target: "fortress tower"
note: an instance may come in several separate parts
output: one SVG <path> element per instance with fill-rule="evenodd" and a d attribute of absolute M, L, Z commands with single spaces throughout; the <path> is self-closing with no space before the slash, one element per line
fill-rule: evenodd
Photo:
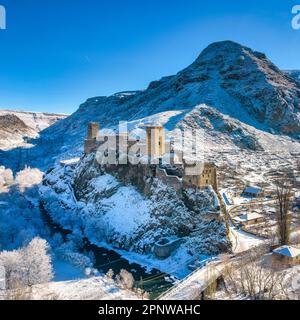
<path fill-rule="evenodd" d="M 88 135 L 87 139 L 90 140 L 96 140 L 99 134 L 99 132 L 100 128 L 98 123 L 92 122 L 93 123 L 89 123 L 88 128 Z"/>
<path fill-rule="evenodd" d="M 197 164 L 189 165 L 185 164 L 184 168 L 185 172 L 183 179 L 183 184 L 184 182 L 185 187 L 193 187 L 201 189 L 202 188 L 208 186 L 212 186 L 215 191 L 217 191 L 218 187 L 217 182 L 217 170 L 216 166 L 212 163 L 195 163 Z"/>
<path fill-rule="evenodd" d="M 148 126 L 146 129 L 146 133 L 147 139 L 146 137 L 147 149 L 147 155 L 152 158 L 150 159 L 161 158 L 165 153 L 165 131 L 163 127 L 161 126 Z"/>
<path fill-rule="evenodd" d="M 84 153 L 87 154 L 88 154 L 96 150 L 97 146 L 97 139 L 99 135 L 99 132 L 100 128 L 98 123 L 93 122 L 88 124 L 88 132 L 87 137 L 84 144 Z"/>

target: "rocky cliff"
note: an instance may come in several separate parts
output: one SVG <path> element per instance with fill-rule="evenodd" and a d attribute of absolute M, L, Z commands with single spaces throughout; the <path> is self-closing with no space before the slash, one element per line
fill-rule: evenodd
<path fill-rule="evenodd" d="M 81 159 L 75 168 L 68 166 L 57 166 L 47 174 L 40 189 L 41 196 L 44 206 L 55 222 L 88 238 L 94 243 L 99 244 L 103 242 L 111 244 L 115 247 L 144 254 L 151 254 L 155 243 L 164 237 L 175 237 L 184 239 L 182 247 L 190 257 L 201 254 L 217 254 L 230 249 L 230 244 L 227 238 L 225 223 L 222 219 L 216 219 L 221 213 L 216 201 L 216 195 L 212 189 L 207 189 L 200 192 L 188 188 L 183 197 L 179 197 L 175 190 L 158 179 L 145 177 L 148 188 L 147 194 L 141 192 L 137 185 L 122 183 L 118 176 L 107 173 L 96 161 L 95 156 L 92 154 Z M 214 217 L 208 216 L 211 211 L 216 212 Z"/>

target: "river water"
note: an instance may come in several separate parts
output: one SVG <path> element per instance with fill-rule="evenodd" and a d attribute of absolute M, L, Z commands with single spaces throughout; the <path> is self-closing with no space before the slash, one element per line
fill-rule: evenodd
<path fill-rule="evenodd" d="M 174 285 L 173 284 L 168 274 L 162 273 L 156 269 L 152 269 L 149 273 L 146 268 L 136 263 L 131 263 L 115 251 L 111 250 L 91 244 L 88 239 L 84 238 L 84 244 L 82 251 L 93 252 L 95 259 L 94 267 L 102 273 L 107 273 L 111 268 L 116 276 L 123 268 L 133 274 L 135 281 L 135 287 L 142 289 L 149 294 L 151 299 L 154 299 Z M 70 231 L 65 229 L 53 222 L 51 218 L 41 204 L 40 206 L 40 211 L 45 222 L 53 233 L 59 232 L 65 239 L 66 235 L 73 233 Z"/>

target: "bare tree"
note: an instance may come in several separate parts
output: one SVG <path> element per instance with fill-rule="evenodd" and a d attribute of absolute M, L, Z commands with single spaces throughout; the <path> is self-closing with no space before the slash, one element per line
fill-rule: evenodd
<path fill-rule="evenodd" d="M 207 266 L 206 269 L 204 277 L 205 277 L 205 281 L 209 284 L 204 293 L 204 299 L 207 300 L 214 300 L 215 298 L 216 293 L 217 289 L 217 281 L 214 277 L 215 271 L 216 273 L 214 266 Z"/>
<path fill-rule="evenodd" d="M 290 207 L 291 205 L 292 188 L 291 184 L 289 184 L 288 180 L 284 180 L 277 184 L 277 200 L 278 206 L 276 214 L 277 229 L 278 241 L 280 245 L 288 245 L 290 241 L 291 223 Z"/>
<path fill-rule="evenodd" d="M 277 271 L 270 266 L 263 263 L 263 257 L 256 252 L 252 252 L 248 257 L 228 266 L 229 267 L 225 275 L 224 273 L 227 292 L 230 296 L 235 295 L 242 295 L 250 299 L 257 300 L 265 300 L 288 299 L 287 291 L 288 285 L 286 278 L 286 273 Z"/>

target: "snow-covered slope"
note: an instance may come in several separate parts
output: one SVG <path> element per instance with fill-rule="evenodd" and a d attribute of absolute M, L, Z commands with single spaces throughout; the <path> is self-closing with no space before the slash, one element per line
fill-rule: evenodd
<path fill-rule="evenodd" d="M 65 119 L 68 115 L 63 114 L 59 114 L 40 112 L 27 112 L 23 111 L 7 110 L 0 110 L 0 116 L 6 115 L 8 114 L 17 116 L 20 119 L 29 127 L 38 132 L 43 130 L 48 127 L 52 125 L 56 122 L 60 120 Z"/>
<path fill-rule="evenodd" d="M 50 126 L 56 122 L 65 118 L 66 118 L 66 115 L 62 115 L 47 113 L 41 113 L 27 112 L 8 110 L 0 110 L 0 149 L 4 150 L 8 150 L 17 147 L 22 146 L 26 146 L 26 142 L 24 140 L 25 137 L 30 138 L 36 138 L 39 132 Z"/>
<path fill-rule="evenodd" d="M 172 186 L 165 184 L 159 179 L 149 179 L 145 182 L 148 191 L 142 192 L 138 184 L 124 184 L 118 175 L 114 176 L 100 168 L 94 153 L 81 159 L 75 168 L 58 165 L 47 174 L 40 189 L 40 196 L 45 209 L 55 222 L 83 237 L 88 238 L 93 244 L 100 245 L 105 243 L 124 250 L 150 256 L 154 260 L 153 250 L 155 243 L 164 237 L 173 238 L 180 238 L 183 242 L 181 246 L 181 257 L 186 268 L 189 261 L 200 254 L 212 255 L 227 251 L 230 247 L 224 221 L 216 219 L 221 215 L 215 192 L 211 188 L 197 192 L 193 189 L 186 189 L 183 197 L 179 197 L 175 190 Z M 156 267 L 160 267 L 159 262 Z M 215 214 L 212 218 L 211 213 Z"/>
<path fill-rule="evenodd" d="M 122 289 L 115 284 L 114 281 L 104 276 L 85 279 L 69 281 L 55 282 L 48 283 L 44 285 L 37 285 L 32 288 L 32 299 L 35 300 L 138 300 L 142 298 L 136 293 L 130 290 Z"/>
<path fill-rule="evenodd" d="M 291 77 L 298 82 L 300 82 L 300 70 L 285 70 L 283 71 Z"/>
<path fill-rule="evenodd" d="M 26 137 L 34 138 L 37 134 L 35 130 L 25 124 L 21 119 L 16 116 L 12 114 L 6 114 L 4 115 L 0 115 L 0 149 L 8 149 L 8 148 L 20 145 L 24 142 L 23 138 Z"/>
<path fill-rule="evenodd" d="M 44 135 L 57 141 L 57 137 L 65 136 L 62 144 L 79 147 L 86 132 L 86 126 L 89 121 L 97 121 L 104 127 L 117 125 L 120 120 L 127 121 L 133 121 L 163 112 L 184 110 L 187 112 L 202 104 L 214 109 L 222 114 L 263 131 L 271 131 L 297 136 L 300 132 L 300 85 L 294 79 L 278 69 L 264 54 L 256 52 L 246 47 L 230 41 L 211 43 L 190 66 L 173 76 L 166 77 L 151 83 L 145 91 L 123 92 L 107 97 L 96 97 L 88 99 L 74 114 L 44 131 Z M 166 124 L 167 129 L 172 129 L 186 113 L 181 113 L 171 118 Z"/>

